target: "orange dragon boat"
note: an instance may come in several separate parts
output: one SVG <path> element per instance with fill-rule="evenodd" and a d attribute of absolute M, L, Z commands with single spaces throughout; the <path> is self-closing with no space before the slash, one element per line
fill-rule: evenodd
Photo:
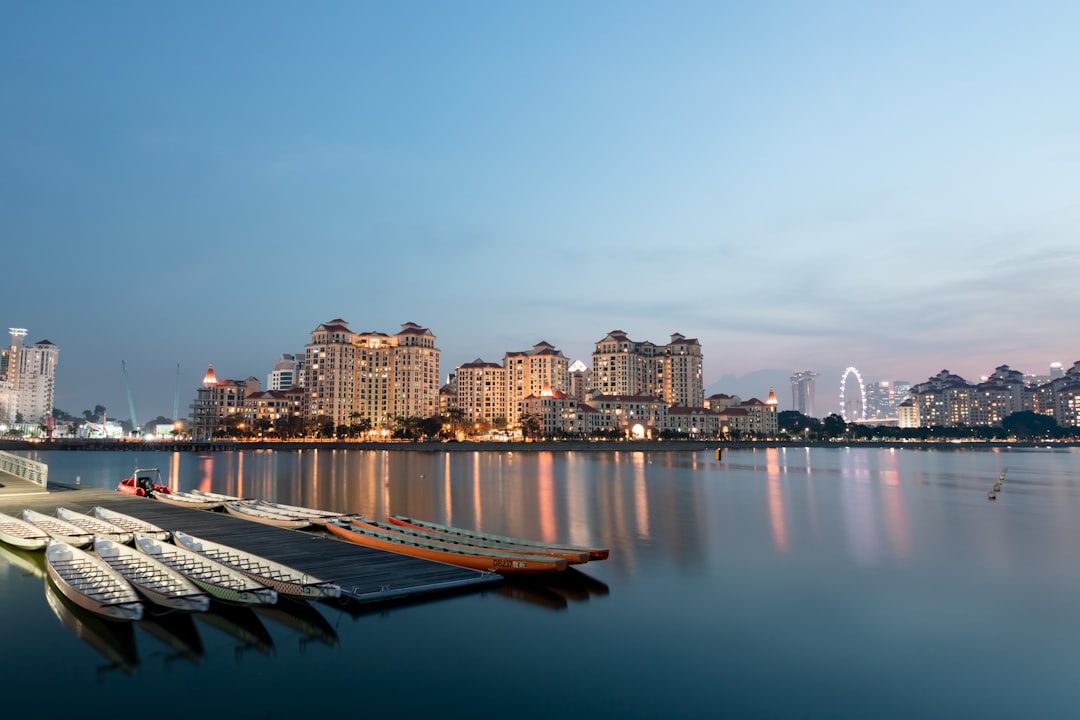
<path fill-rule="evenodd" d="M 526 539 L 490 534 L 416 519 L 400 515 L 392 515 L 388 519 L 391 524 L 445 535 L 466 543 L 480 543 L 493 546 L 513 546 L 522 552 L 574 552 L 587 554 L 589 560 L 603 560 L 609 557 L 609 548 L 562 545 Z"/>
<path fill-rule="evenodd" d="M 415 526 L 399 523 L 381 523 L 360 517 L 350 520 L 355 524 L 360 524 L 387 532 L 393 532 L 407 535 L 416 539 L 434 543 L 449 544 L 454 547 L 471 550 L 478 548 L 485 550 L 518 554 L 547 556 L 565 559 L 570 565 L 587 563 L 589 559 L 588 551 L 562 548 L 548 548 L 480 538 L 473 538 L 428 530 Z"/>
<path fill-rule="evenodd" d="M 345 540 L 368 547 L 478 570 L 503 574 L 518 574 L 563 571 L 567 566 L 567 561 L 563 558 L 502 552 L 479 547 L 470 548 L 463 545 L 424 540 L 401 533 L 390 532 L 370 526 L 331 520 L 325 526 L 329 532 Z"/>

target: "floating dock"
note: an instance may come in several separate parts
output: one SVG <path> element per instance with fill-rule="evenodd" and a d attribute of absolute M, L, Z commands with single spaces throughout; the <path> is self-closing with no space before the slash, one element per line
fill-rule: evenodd
<path fill-rule="evenodd" d="M 343 599 L 360 603 L 383 602 L 453 591 L 498 582 L 502 576 L 360 546 L 334 538 L 321 532 L 277 528 L 228 515 L 223 512 L 179 507 L 143 497 L 130 496 L 111 490 L 80 488 L 50 483 L 47 491 L 31 482 L 5 474 L 0 479 L 0 513 L 19 516 L 26 507 L 52 516 L 60 506 L 88 514 L 96 505 L 143 519 L 170 531 L 179 530 L 204 539 L 228 545 L 278 562 L 340 586 Z"/>

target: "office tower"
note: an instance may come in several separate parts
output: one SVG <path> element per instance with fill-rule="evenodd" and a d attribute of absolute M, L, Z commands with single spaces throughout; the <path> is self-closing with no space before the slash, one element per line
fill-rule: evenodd
<path fill-rule="evenodd" d="M 814 386 L 817 373 L 807 370 L 795 373 L 791 378 L 791 383 L 793 398 L 793 409 L 810 417 L 814 417 Z"/>
<path fill-rule="evenodd" d="M 268 391 L 286 391 L 299 384 L 298 379 L 296 355 L 291 354 L 282 354 L 279 359 L 274 365 L 273 370 L 268 374 L 266 386 Z"/>

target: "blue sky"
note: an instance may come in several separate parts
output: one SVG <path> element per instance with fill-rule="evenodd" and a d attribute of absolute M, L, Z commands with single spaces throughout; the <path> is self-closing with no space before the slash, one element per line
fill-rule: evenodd
<path fill-rule="evenodd" d="M 496 362 L 543 339 L 587 364 L 595 342 L 614 329 L 661 344 L 675 331 L 703 343 L 707 387 L 762 398 L 774 382 L 783 408 L 791 403 L 787 373 L 817 370 L 819 415 L 833 410 L 843 368 L 857 366 L 864 378 L 921 381 L 945 368 L 974 381 L 1002 363 L 1031 374 L 1080 359 L 1073 315 L 1080 304 L 1080 194 L 1079 4 L 1068 2 L 406 2 L 0 2 L 0 233 L 4 237 L 3 327 L 28 327 L 30 342 L 47 339 L 61 347 L 55 406 L 76 414 L 99 403 L 127 418 L 121 363 L 126 361 L 139 421 L 172 413 L 177 364 L 183 414 L 209 362 L 223 378 L 262 377 L 282 352 L 300 352 L 318 323 L 341 317 L 359 331 L 394 332 L 407 321 L 433 330 L 446 372 L 477 358 Z"/>

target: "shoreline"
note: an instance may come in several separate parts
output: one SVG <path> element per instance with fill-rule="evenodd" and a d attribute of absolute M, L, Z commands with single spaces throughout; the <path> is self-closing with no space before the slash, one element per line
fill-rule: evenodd
<path fill-rule="evenodd" d="M 399 452 L 689 452 L 783 448 L 889 448 L 942 451 L 1029 448 L 1069 448 L 1080 445 L 1077 441 L 1056 442 L 1040 441 L 907 441 L 794 441 L 772 440 L 749 441 L 695 440 L 606 440 L 602 441 L 562 440 L 500 442 L 469 441 L 457 442 L 384 442 L 317 440 L 289 441 L 236 441 L 230 440 L 207 442 L 169 441 L 87 440 L 56 439 L 52 440 L 0 440 L 0 451 L 92 451 L 171 452 L 226 452 L 251 450 L 289 452 L 313 450 L 343 450 Z"/>

